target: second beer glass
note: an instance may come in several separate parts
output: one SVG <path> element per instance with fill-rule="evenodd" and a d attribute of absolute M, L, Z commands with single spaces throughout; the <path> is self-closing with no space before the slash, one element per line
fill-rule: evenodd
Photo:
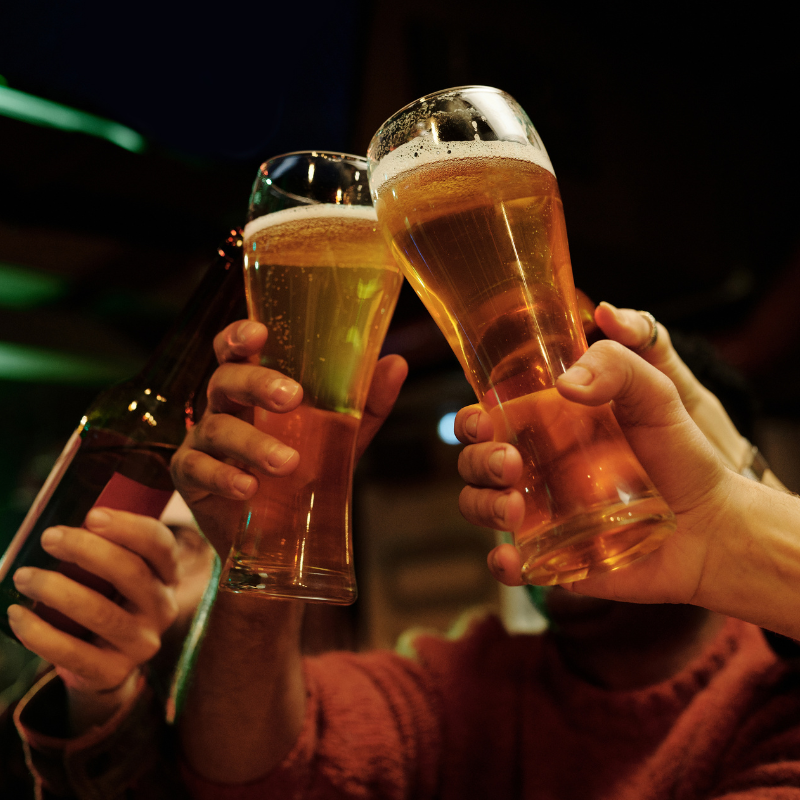
<path fill-rule="evenodd" d="M 352 559 L 350 502 L 356 437 L 374 367 L 399 294 L 402 276 L 378 229 L 368 187 L 366 160 L 353 156 L 318 152 L 287 154 L 262 164 L 254 185 L 245 230 L 245 279 L 249 316 L 266 324 L 268 336 L 260 362 L 300 382 L 304 393 L 301 406 L 294 412 L 278 414 L 255 408 L 255 425 L 300 452 L 300 464 L 290 476 L 262 478 L 257 495 L 248 502 L 219 586 L 223 590 L 343 604 L 355 601 L 356 589 Z"/>
<path fill-rule="evenodd" d="M 482 405 L 494 419 L 495 439 L 516 444 L 526 468 L 519 486 L 525 499 L 527 516 L 515 539 L 524 559 L 523 580 L 544 585 L 573 581 L 626 564 L 657 547 L 676 526 L 673 515 L 630 450 L 608 404 L 594 409 L 563 400 L 555 388 L 556 380 L 588 347 L 578 314 L 561 200 L 550 158 L 525 112 L 509 95 L 490 87 L 470 86 L 438 92 L 415 101 L 390 118 L 375 135 L 369 147 L 370 181 L 379 221 L 403 271 L 449 341 Z"/>

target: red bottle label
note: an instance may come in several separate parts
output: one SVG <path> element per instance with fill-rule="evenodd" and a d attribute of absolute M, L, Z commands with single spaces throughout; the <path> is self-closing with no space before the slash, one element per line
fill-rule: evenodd
<path fill-rule="evenodd" d="M 106 507 L 115 510 L 129 511 L 158 519 L 162 513 L 173 492 L 150 488 L 119 473 L 114 474 L 97 499 L 94 506 Z"/>
<path fill-rule="evenodd" d="M 154 489 L 115 472 L 98 497 L 93 507 L 102 507 L 114 510 L 128 511 L 152 517 L 159 518 L 173 493 L 169 491 Z M 76 581 L 111 599 L 120 600 L 119 596 L 114 586 L 107 581 L 73 563 L 61 562 L 58 567 L 59 572 Z M 87 638 L 91 633 L 57 610 L 38 602 L 32 607 L 43 619 L 58 628 L 79 638 Z"/>

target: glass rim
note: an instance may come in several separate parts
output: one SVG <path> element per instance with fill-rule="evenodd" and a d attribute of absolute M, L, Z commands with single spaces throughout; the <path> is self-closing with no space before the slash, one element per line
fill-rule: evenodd
<path fill-rule="evenodd" d="M 474 89 L 485 90 L 497 94 L 504 94 L 508 95 L 508 93 L 498 88 L 487 85 L 477 84 L 467 84 L 436 91 L 422 96 L 408 103 L 392 114 L 379 126 L 373 139 L 384 129 L 386 125 L 414 107 L 427 101 L 470 89 Z"/>
<path fill-rule="evenodd" d="M 353 160 L 367 162 L 367 157 L 363 155 L 358 155 L 338 151 L 322 150 L 300 150 L 283 153 L 270 157 L 263 161 L 259 167 L 259 171 L 261 171 L 261 167 L 274 161 L 294 156 L 308 156 L 316 158 L 323 158 L 332 157 L 340 161 Z"/>
<path fill-rule="evenodd" d="M 327 150 L 297 150 L 276 155 L 262 162 L 258 167 L 251 191 L 242 231 L 247 231 L 251 223 L 264 215 L 291 208 L 330 205 L 360 207 L 373 207 L 372 199 L 367 188 L 365 200 L 362 195 L 358 178 L 360 171 L 364 176 L 363 184 L 368 188 L 368 171 L 369 163 L 367 157 L 344 152 Z M 288 176 L 301 174 L 308 170 L 308 184 L 301 181 L 302 187 L 282 184 L 284 173 Z M 318 190 L 312 189 L 310 175 L 321 172 L 329 176 L 323 180 L 323 186 Z M 262 194 L 262 190 L 273 196 L 273 202 Z M 328 189 L 336 192 L 335 199 Z"/>

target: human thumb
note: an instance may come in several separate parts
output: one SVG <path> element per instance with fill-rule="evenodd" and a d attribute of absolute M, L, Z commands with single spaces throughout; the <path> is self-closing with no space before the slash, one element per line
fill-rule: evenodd
<path fill-rule="evenodd" d="M 676 513 L 689 508 L 711 489 L 723 468 L 710 445 L 688 414 L 672 381 L 639 356 L 617 342 L 606 340 L 596 343 L 568 370 L 557 380 L 557 389 L 566 399 L 586 405 L 595 406 L 612 401 L 615 416 L 632 450 L 667 502 Z"/>

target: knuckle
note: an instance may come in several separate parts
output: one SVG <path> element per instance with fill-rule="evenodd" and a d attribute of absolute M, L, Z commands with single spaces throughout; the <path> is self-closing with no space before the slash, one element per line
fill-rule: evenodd
<path fill-rule="evenodd" d="M 83 529 L 61 526 L 63 537 L 59 546 L 62 554 L 78 555 L 87 549 L 87 545 L 91 536 L 95 536 L 98 534 L 90 534 Z"/>
<path fill-rule="evenodd" d="M 459 474 L 466 482 L 472 482 L 475 476 L 474 461 L 474 446 L 468 445 L 462 449 L 459 455 L 457 465 Z"/>
<path fill-rule="evenodd" d="M 203 437 L 212 447 L 218 445 L 225 428 L 225 420 L 224 415 L 218 414 L 212 414 L 204 418 L 202 431 Z"/>
<path fill-rule="evenodd" d="M 189 450 L 184 453 L 179 464 L 174 465 L 173 470 L 173 478 L 176 483 L 186 482 L 195 483 L 203 461 L 203 454 L 196 450 Z"/>
<path fill-rule="evenodd" d="M 478 519 L 476 504 L 475 490 L 471 487 L 464 487 L 459 496 L 459 507 L 462 514 L 470 521 L 474 521 Z"/>
<path fill-rule="evenodd" d="M 616 357 L 624 357 L 630 352 L 628 348 L 623 345 L 619 342 L 609 339 L 598 341 L 593 346 L 596 352 L 605 353 L 609 356 Z"/>
<path fill-rule="evenodd" d="M 174 483 L 186 474 L 186 461 L 191 458 L 194 451 L 187 443 L 188 437 L 175 453 L 170 461 L 170 472 Z"/>
<path fill-rule="evenodd" d="M 34 569 L 31 573 L 27 584 L 22 592 L 25 596 L 37 599 L 53 594 L 57 589 L 59 581 L 59 575 L 51 570 L 39 569 Z"/>
<path fill-rule="evenodd" d="M 178 546 L 177 541 L 173 533 L 165 525 L 158 523 L 154 529 L 151 540 L 155 555 L 168 561 L 173 565 L 178 563 Z"/>
<path fill-rule="evenodd" d="M 104 600 L 104 602 L 98 604 L 92 611 L 88 623 L 88 627 L 95 632 L 104 631 L 112 631 L 120 628 L 120 618 L 123 610 L 115 603 L 109 600 Z"/>
<path fill-rule="evenodd" d="M 237 425 L 240 424 L 237 417 L 224 413 L 217 413 L 209 416 L 202 430 L 202 436 L 198 441 L 196 451 L 201 454 L 198 459 L 198 464 L 205 454 L 217 455 L 226 454 L 233 448 L 237 446 L 236 438 L 238 431 Z"/>

